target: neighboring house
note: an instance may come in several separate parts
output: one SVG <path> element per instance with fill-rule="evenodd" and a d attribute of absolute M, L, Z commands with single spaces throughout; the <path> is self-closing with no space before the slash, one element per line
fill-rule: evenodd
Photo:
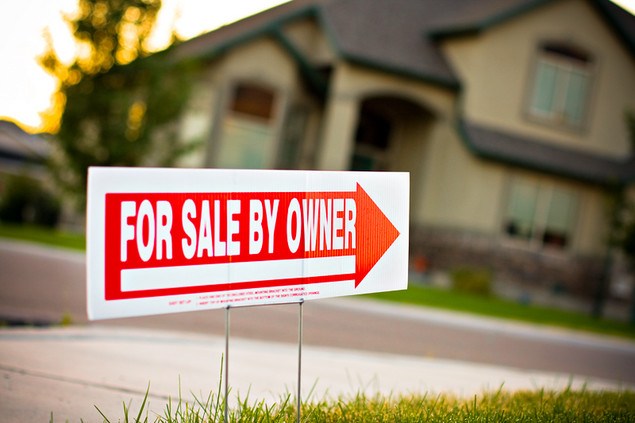
<path fill-rule="evenodd" d="M 631 184 L 635 179 L 635 164 L 624 117 L 626 110 L 635 111 L 635 17 L 607 0 L 342 0 L 304 1 L 296 0 L 180 44 L 172 53 L 175 59 L 200 58 L 208 65 L 197 82 L 191 108 L 181 123 L 184 138 L 206 138 L 205 148 L 188 157 L 182 165 L 237 168 L 282 168 L 409 171 L 411 176 L 411 256 L 424 257 L 432 269 L 449 269 L 463 265 L 493 268 L 496 280 L 581 294 L 593 294 L 603 271 L 607 230 L 606 203 L 609 184 Z"/>
<path fill-rule="evenodd" d="M 50 153 L 50 146 L 44 139 L 37 135 L 33 135 L 26 132 L 14 123 L 9 121 L 0 120 L 0 198 L 4 191 L 4 183 L 8 175 L 12 175 L 29 176 L 33 178 L 42 180 L 46 178 L 47 173 L 45 163 Z"/>

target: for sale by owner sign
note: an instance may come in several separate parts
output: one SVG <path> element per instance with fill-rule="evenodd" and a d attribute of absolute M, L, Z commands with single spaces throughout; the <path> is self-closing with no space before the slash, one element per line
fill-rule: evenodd
<path fill-rule="evenodd" d="M 89 318 L 96 319 L 157 314 L 249 305 L 271 304 L 403 289 L 407 287 L 409 180 L 407 173 L 190 169 L 90 168 L 88 178 L 87 243 L 87 285 Z"/>

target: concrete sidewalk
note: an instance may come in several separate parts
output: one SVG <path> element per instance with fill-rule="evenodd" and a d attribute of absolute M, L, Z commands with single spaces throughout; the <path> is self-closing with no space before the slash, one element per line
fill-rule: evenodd
<path fill-rule="evenodd" d="M 223 337 L 159 331 L 93 326 L 75 326 L 67 328 L 21 329 L 0 329 L 0 422 L 17 422 L 49 421 L 52 412 L 54 421 L 102 421 L 95 405 L 113 422 L 123 418 L 123 402 L 131 404 L 131 414 L 136 415 L 146 389 L 150 383 L 150 422 L 156 413 L 163 414 L 168 398 L 179 399 L 179 384 L 182 399 L 190 401 L 195 397 L 205 400 L 211 392 L 218 392 L 225 341 Z M 354 395 L 359 392 L 367 394 L 449 393 L 466 396 L 502 387 L 507 390 L 536 389 L 561 389 L 566 387 L 611 390 L 635 388 L 610 381 L 578 377 L 570 375 L 530 371 L 423 357 L 415 357 L 319 347 L 303 345 L 302 382 L 303 401 Z M 235 404 L 238 397 L 275 402 L 288 393 L 294 396 L 296 388 L 298 351 L 295 345 L 230 338 L 230 368 L 231 404 Z"/>

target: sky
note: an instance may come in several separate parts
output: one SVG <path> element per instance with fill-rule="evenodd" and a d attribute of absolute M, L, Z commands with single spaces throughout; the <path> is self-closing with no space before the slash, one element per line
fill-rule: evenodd
<path fill-rule="evenodd" d="M 77 0 L 0 0 L 0 119 L 12 120 L 30 132 L 37 132 L 45 129 L 41 114 L 51 107 L 51 97 L 56 89 L 56 81 L 41 68 L 37 62 L 37 57 L 45 51 L 46 44 L 44 35 L 47 30 L 50 34 L 57 53 L 61 60 L 71 62 L 74 56 L 75 48 L 71 32 L 64 20 L 64 15 L 72 14 L 77 6 Z M 272 7 L 289 0 L 164 0 L 150 45 L 151 48 L 158 50 L 166 47 L 172 28 L 185 40 L 223 25 Z M 635 0 L 613 0 L 625 8 L 635 14 Z"/>
<path fill-rule="evenodd" d="M 37 59 L 46 49 L 45 30 L 50 33 L 57 53 L 62 61 L 72 62 L 75 51 L 74 41 L 70 29 L 64 20 L 64 15 L 72 14 L 77 7 L 78 0 L 0 0 L 0 119 L 12 120 L 29 132 L 38 132 L 44 128 L 41 114 L 51 106 L 51 97 L 57 87 L 55 79 L 44 71 L 38 64 Z M 158 50 L 165 48 L 174 27 L 181 38 L 188 39 L 223 25 L 272 7 L 289 0 L 164 0 L 149 47 Z"/>

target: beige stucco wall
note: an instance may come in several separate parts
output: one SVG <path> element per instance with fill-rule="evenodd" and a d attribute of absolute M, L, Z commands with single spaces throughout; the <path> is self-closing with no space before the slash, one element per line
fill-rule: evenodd
<path fill-rule="evenodd" d="M 573 234 L 573 250 L 585 254 L 603 255 L 606 251 L 608 212 L 608 200 L 604 193 L 596 187 L 591 188 L 567 181 L 571 190 L 578 194 L 579 204 L 580 204 Z"/>
<path fill-rule="evenodd" d="M 475 121 L 554 142 L 564 146 L 615 157 L 623 157 L 631 153 L 623 116 L 626 109 L 635 109 L 635 61 L 590 3 L 582 0 L 566 0 L 547 4 L 527 13 L 490 28 L 475 36 L 452 38 L 445 42 L 444 50 L 464 84 L 462 106 L 466 115 Z M 532 80 L 534 61 L 539 43 L 544 41 L 559 41 L 570 42 L 585 49 L 593 55 L 595 62 L 588 119 L 580 130 L 551 127 L 531 121 L 525 112 Z"/>
<path fill-rule="evenodd" d="M 322 30 L 314 19 L 303 19 L 288 24 L 284 26 L 283 31 L 285 35 L 302 54 L 312 63 L 317 65 L 330 63 L 337 57 L 334 49 Z"/>
<path fill-rule="evenodd" d="M 336 94 L 342 96 L 350 96 L 358 99 L 385 94 L 392 95 L 406 99 L 418 104 L 437 116 L 451 116 L 454 110 L 454 94 L 446 89 L 432 84 L 428 84 L 418 80 L 411 79 L 394 74 L 385 73 L 343 62 L 338 62 L 337 69 Z"/>
<path fill-rule="evenodd" d="M 424 195 L 421 202 L 421 206 L 417 211 L 416 219 L 430 225 L 490 234 L 497 234 L 500 229 L 500 217 L 502 194 L 504 183 L 504 168 L 475 158 L 466 148 L 449 121 L 436 126 L 426 150 L 424 169 Z"/>
<path fill-rule="evenodd" d="M 222 149 L 232 148 L 228 143 L 223 144 L 227 110 L 234 86 L 241 82 L 255 83 L 273 90 L 275 94 L 274 116 L 271 122 L 272 142 L 266 153 L 265 163 L 264 167 L 274 167 L 280 138 L 280 133 L 284 120 L 287 104 L 296 97 L 299 90 L 299 77 L 295 63 L 285 50 L 273 39 L 266 36 L 244 44 L 215 59 L 205 70 L 197 83 L 188 114 L 183 118 L 181 133 L 191 137 L 199 135 L 207 140 L 206 151 L 200 150 L 188 157 L 187 165 L 218 166 L 218 155 L 228 153 Z"/>
<path fill-rule="evenodd" d="M 297 73 L 295 64 L 281 46 L 273 39 L 265 36 L 254 40 L 226 53 L 215 67 L 215 79 L 219 81 L 244 80 L 259 82 L 269 85 L 282 91 L 288 91 L 297 85 Z"/>

